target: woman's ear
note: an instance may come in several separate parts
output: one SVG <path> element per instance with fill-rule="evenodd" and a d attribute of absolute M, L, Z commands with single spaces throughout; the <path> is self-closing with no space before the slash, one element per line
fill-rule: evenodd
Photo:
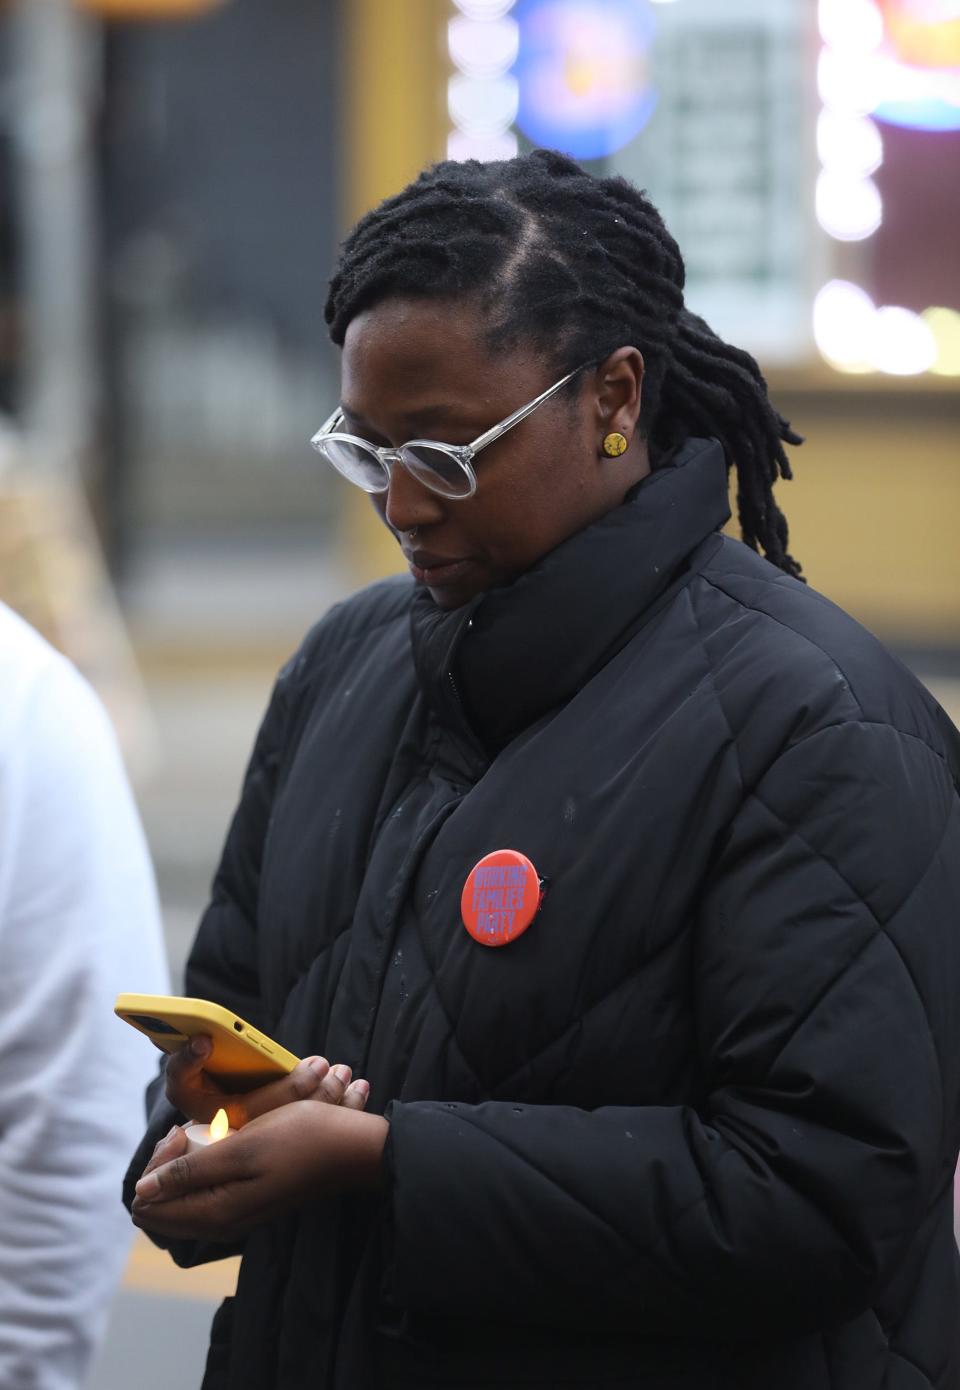
<path fill-rule="evenodd" d="M 609 454 L 610 450 L 604 450 L 603 441 L 610 436 L 619 434 L 627 443 L 621 448 L 617 445 L 617 452 L 624 452 L 636 436 L 641 407 L 644 360 L 638 348 L 625 346 L 615 350 L 596 369 L 597 394 L 596 399 L 600 451 Z"/>

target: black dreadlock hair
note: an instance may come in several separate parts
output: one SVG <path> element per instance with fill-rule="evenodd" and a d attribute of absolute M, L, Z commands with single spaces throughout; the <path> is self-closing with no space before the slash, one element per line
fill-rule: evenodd
<path fill-rule="evenodd" d="M 594 177 L 561 153 L 540 150 L 505 162 L 441 162 L 425 170 L 411 185 L 364 216 L 345 240 L 324 313 L 334 342 L 342 346 L 349 321 L 361 310 L 392 295 L 477 299 L 487 313 L 490 349 L 529 343 L 554 362 L 558 375 L 604 358 L 625 343 L 641 348 L 646 366 L 640 422 L 654 466 L 686 437 L 699 434 L 717 437 L 737 475 L 737 506 L 743 540 L 791 576 L 801 577 L 800 566 L 787 552 L 788 528 L 771 490 L 778 477 L 793 477 L 783 445 L 803 442 L 771 404 L 757 362 L 746 352 L 726 343 L 684 305 L 685 266 L 679 249 L 648 197 L 621 177 Z"/>

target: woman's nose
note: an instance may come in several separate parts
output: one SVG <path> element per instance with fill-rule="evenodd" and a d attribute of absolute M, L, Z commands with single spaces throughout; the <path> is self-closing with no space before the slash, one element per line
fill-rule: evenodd
<path fill-rule="evenodd" d="M 395 532 L 407 532 L 433 523 L 443 518 L 443 499 L 412 476 L 400 462 L 396 461 L 391 466 L 384 511 L 385 519 Z"/>

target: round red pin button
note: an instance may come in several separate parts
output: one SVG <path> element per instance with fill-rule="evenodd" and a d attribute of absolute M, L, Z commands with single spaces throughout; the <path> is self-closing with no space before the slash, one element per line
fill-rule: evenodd
<path fill-rule="evenodd" d="M 464 924 L 470 935 L 482 945 L 493 947 L 509 944 L 526 931 L 540 907 L 542 894 L 539 876 L 531 860 L 518 851 L 503 848 L 484 856 L 474 867 L 466 879 L 461 898 L 461 911 Z"/>

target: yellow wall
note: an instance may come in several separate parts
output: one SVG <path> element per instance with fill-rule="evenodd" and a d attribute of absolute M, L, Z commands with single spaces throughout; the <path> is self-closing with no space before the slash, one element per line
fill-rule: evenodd
<path fill-rule="evenodd" d="M 344 58 L 346 123 L 344 220 L 348 226 L 384 198 L 400 190 L 426 164 L 443 157 L 445 144 L 447 67 L 444 18 L 454 10 L 447 0 L 348 0 L 344 7 Z"/>
<path fill-rule="evenodd" d="M 345 211 L 345 230 L 368 210 L 409 183 L 424 166 L 444 157 L 447 127 L 446 92 L 449 64 L 446 53 L 446 20 L 454 10 L 448 0 L 348 0 L 344 7 L 344 73 L 350 77 L 345 86 L 345 134 L 343 207 Z M 348 494 L 341 515 L 341 543 L 345 562 L 361 583 L 397 569 L 397 544 L 374 515 L 366 497 Z"/>
<path fill-rule="evenodd" d="M 879 381 L 860 388 L 839 387 L 812 392 L 773 388 L 774 400 L 808 442 L 793 452 L 795 481 L 778 484 L 777 493 L 791 527 L 791 547 L 812 583 L 884 637 L 920 644 L 960 644 L 960 391 Z"/>

